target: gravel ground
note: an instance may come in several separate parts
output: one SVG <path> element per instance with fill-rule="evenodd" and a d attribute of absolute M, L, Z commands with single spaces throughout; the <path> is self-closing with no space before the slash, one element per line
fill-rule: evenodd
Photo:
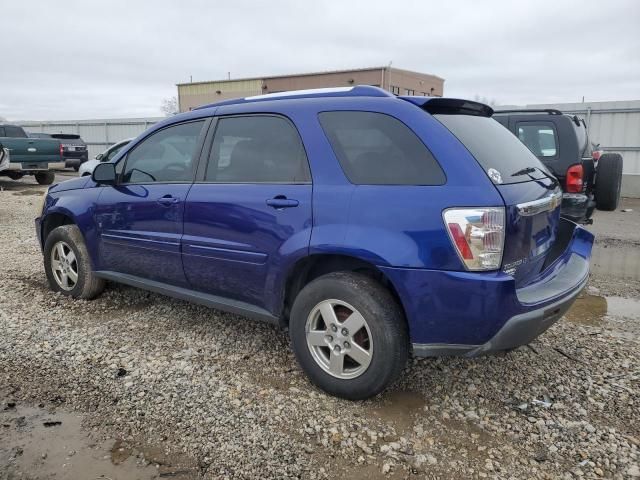
<path fill-rule="evenodd" d="M 625 278 L 622 289 L 611 285 L 611 277 L 592 276 L 591 285 L 568 316 L 533 344 L 503 355 L 473 359 L 412 359 L 399 383 L 378 398 L 358 403 L 331 398 L 310 385 L 294 360 L 286 334 L 270 326 L 131 288 L 112 285 L 95 302 L 75 301 L 48 291 L 32 223 L 41 188 L 29 182 L 0 182 L 0 246 L 0 478 L 66 478 L 62 460 L 49 470 L 21 460 L 29 449 L 46 448 L 20 437 L 48 414 L 65 419 L 79 416 L 92 449 L 108 443 L 113 465 L 125 459 L 145 470 L 122 470 L 117 478 L 367 478 L 640 478 L 639 281 Z M 66 457 L 65 466 L 77 457 Z"/>

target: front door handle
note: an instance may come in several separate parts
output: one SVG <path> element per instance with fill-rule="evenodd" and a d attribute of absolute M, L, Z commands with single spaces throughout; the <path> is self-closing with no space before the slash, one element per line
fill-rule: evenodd
<path fill-rule="evenodd" d="M 299 201 L 294 199 L 289 199 L 283 195 L 279 195 L 271 199 L 266 200 L 266 204 L 271 207 L 276 209 L 280 209 L 296 207 L 299 205 Z"/>
<path fill-rule="evenodd" d="M 179 199 L 170 195 L 165 195 L 157 200 L 158 203 L 164 206 L 170 206 L 179 202 Z"/>

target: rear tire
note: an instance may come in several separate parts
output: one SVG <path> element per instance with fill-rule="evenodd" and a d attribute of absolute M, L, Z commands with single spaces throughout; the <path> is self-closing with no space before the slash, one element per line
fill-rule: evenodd
<path fill-rule="evenodd" d="M 609 153 L 601 156 L 598 162 L 596 173 L 595 195 L 597 210 L 612 211 L 618 207 L 620 197 L 623 163 L 622 155 L 615 153 Z"/>
<path fill-rule="evenodd" d="M 52 290 L 74 298 L 93 299 L 103 291 L 106 281 L 95 276 L 89 255 L 81 232 L 76 225 L 64 225 L 54 229 L 46 238 L 44 248 L 44 266 L 49 285 Z"/>
<path fill-rule="evenodd" d="M 390 292 L 376 281 L 364 275 L 350 272 L 336 272 L 319 277 L 304 287 L 297 296 L 292 307 L 289 327 L 293 350 L 300 365 L 313 383 L 329 394 L 351 400 L 366 399 L 381 392 L 396 380 L 406 365 L 409 349 L 409 339 L 407 326 L 402 310 Z"/>
<path fill-rule="evenodd" d="M 39 172 L 35 174 L 35 178 L 38 184 L 43 185 L 48 185 L 52 184 L 55 178 L 55 174 L 52 172 L 48 171 L 46 172 Z"/>

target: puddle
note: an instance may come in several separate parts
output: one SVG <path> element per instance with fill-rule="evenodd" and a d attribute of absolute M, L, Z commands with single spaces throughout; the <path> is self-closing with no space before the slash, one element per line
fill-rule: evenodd
<path fill-rule="evenodd" d="M 0 415 L 0 464 L 9 478 L 54 478 L 64 480 L 107 478 L 123 480 L 138 480 L 154 479 L 168 474 L 175 479 L 194 478 L 194 470 L 169 467 L 166 458 L 152 452 L 138 451 L 127 447 L 120 442 L 109 441 L 102 443 L 96 443 L 81 426 L 82 418 L 75 414 L 59 410 L 49 411 L 43 408 L 16 406 L 3 401 Z"/>
<path fill-rule="evenodd" d="M 565 316 L 566 320 L 576 324 L 606 328 L 613 336 L 630 340 L 637 340 L 640 336 L 640 299 L 617 297 L 613 296 L 607 297 L 586 294 L 579 297 Z"/>
<path fill-rule="evenodd" d="M 602 244 L 596 243 L 592 251 L 591 266 L 592 273 L 611 276 L 612 277 L 636 280 L 640 280 L 640 257 L 638 245 L 622 242 L 611 242 Z"/>
<path fill-rule="evenodd" d="M 392 391 L 383 395 L 381 401 L 382 405 L 371 406 L 371 412 L 373 416 L 383 421 L 391 424 L 395 427 L 398 434 L 408 431 L 412 428 L 417 415 L 422 412 L 426 402 L 424 396 L 418 393 L 407 391 Z"/>
<path fill-rule="evenodd" d="M 584 325 L 597 326 L 601 325 L 604 318 L 607 314 L 607 299 L 604 297 L 592 295 L 586 295 L 578 298 L 572 306 L 570 310 L 565 314 L 565 318 L 570 322 Z"/>

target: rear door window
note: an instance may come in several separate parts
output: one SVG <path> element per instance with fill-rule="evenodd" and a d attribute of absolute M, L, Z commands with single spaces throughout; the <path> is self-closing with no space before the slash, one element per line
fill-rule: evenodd
<path fill-rule="evenodd" d="M 542 158 L 552 158 L 558 156 L 558 148 L 557 135 L 553 124 L 549 122 L 536 123 L 530 122 L 518 122 L 517 127 L 518 137 L 522 143 L 524 143 L 535 156 Z"/>
<path fill-rule="evenodd" d="M 217 124 L 213 143 L 205 176 L 205 181 L 215 183 L 280 183 L 293 184 L 310 182 L 310 174 L 306 154 L 298 132 L 288 120 L 282 117 L 267 115 L 251 115 L 234 117 L 220 118 Z"/>
<path fill-rule="evenodd" d="M 550 174 L 547 169 L 533 153 L 514 135 L 506 128 L 492 118 L 482 116 L 451 114 L 437 114 L 433 116 L 452 132 L 465 146 L 483 168 L 494 184 L 510 184 L 545 178 Z"/>
<path fill-rule="evenodd" d="M 381 113 L 357 111 L 334 111 L 319 113 L 319 119 L 345 174 L 352 184 L 383 185 L 440 185 L 445 183 L 446 179 L 444 172 L 431 153 L 411 129 L 395 118 Z"/>

